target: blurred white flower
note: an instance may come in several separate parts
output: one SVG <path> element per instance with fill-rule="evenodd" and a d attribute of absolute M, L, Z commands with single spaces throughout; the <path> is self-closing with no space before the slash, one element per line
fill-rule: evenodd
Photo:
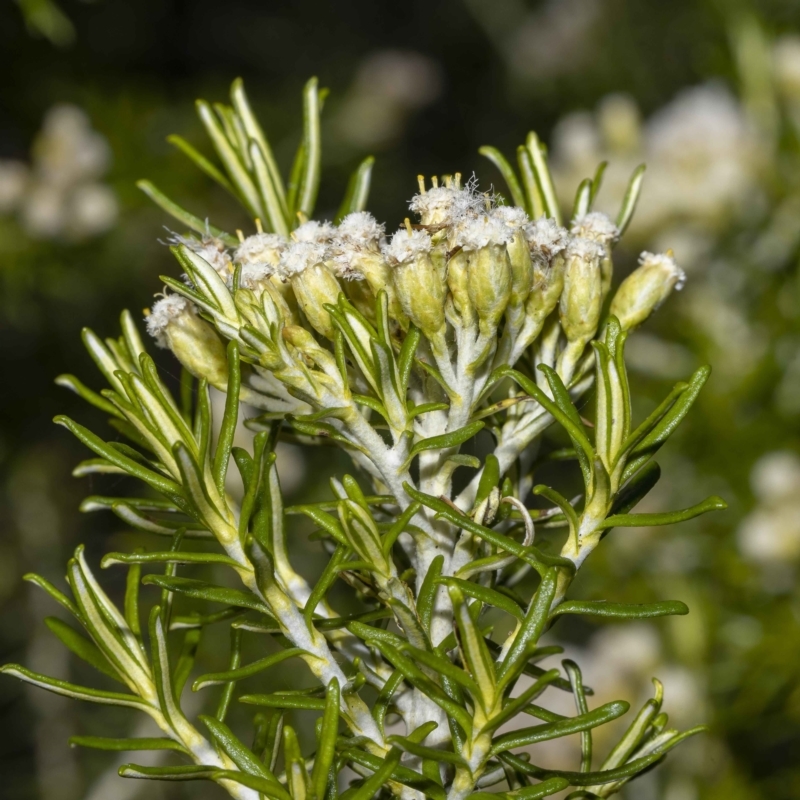
<path fill-rule="evenodd" d="M 721 84 L 713 82 L 681 91 L 674 100 L 652 115 L 644 124 L 640 123 L 638 106 L 626 95 L 610 95 L 601 101 L 595 113 L 576 112 L 565 117 L 556 125 L 553 136 L 553 169 L 557 185 L 570 187 L 595 172 L 598 162 L 609 161 L 597 207 L 616 215 L 631 174 L 639 163 L 646 162 L 647 168 L 644 187 L 628 237 L 639 241 L 646 240 L 668 227 L 679 229 L 691 222 L 691 231 L 698 227 L 715 229 L 741 211 L 757 184 L 759 167 L 758 136 L 737 99 Z M 693 254 L 676 251 L 676 256 L 690 267 Z M 565 206 L 572 202 L 572 197 L 562 196 Z"/>
<path fill-rule="evenodd" d="M 8 214 L 16 209 L 23 196 L 29 177 L 28 167 L 23 162 L 14 160 L 0 160 L 0 214 Z"/>
<path fill-rule="evenodd" d="M 412 114 L 436 100 L 441 93 L 443 82 L 441 69 L 435 61 L 416 52 L 397 50 L 382 50 L 367 56 L 363 61 L 337 115 L 335 124 L 341 136 L 355 146 L 368 148 L 381 147 L 389 144 L 398 137 Z"/>
<path fill-rule="evenodd" d="M 92 129 L 88 116 L 77 106 L 59 104 L 49 110 L 32 147 L 32 164 L 30 168 L 21 162 L 11 161 L 0 162 L 0 214 L 17 213 L 24 230 L 35 238 L 79 241 L 102 234 L 114 225 L 118 214 L 118 200 L 109 186 L 99 182 L 110 166 L 111 151 L 104 137 Z"/>
<path fill-rule="evenodd" d="M 800 457 L 790 451 L 776 451 L 762 456 L 753 467 L 751 474 L 751 485 L 758 501 L 756 508 L 744 518 L 737 532 L 738 545 L 743 557 L 762 565 L 779 565 L 795 562 L 800 556 Z"/>

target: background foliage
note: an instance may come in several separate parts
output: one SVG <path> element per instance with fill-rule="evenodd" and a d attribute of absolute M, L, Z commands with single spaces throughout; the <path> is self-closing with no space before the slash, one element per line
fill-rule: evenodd
<path fill-rule="evenodd" d="M 641 155 L 652 163 L 660 117 L 652 117 L 686 88 L 718 80 L 743 127 L 729 159 L 744 175 L 699 226 L 687 226 L 678 211 L 658 218 L 636 244 L 672 246 L 689 273 L 687 288 L 641 335 L 638 391 L 655 399 L 681 374 L 708 360 L 717 367 L 705 393 L 662 459 L 669 486 L 654 503 L 680 507 L 684 489 L 726 496 L 731 510 L 684 525 L 667 538 L 651 530 L 630 531 L 612 541 L 584 579 L 583 590 L 630 603 L 647 599 L 656 581 L 659 595 L 685 598 L 693 611 L 679 639 L 665 621 L 624 634 L 612 625 L 576 624 L 561 631 L 572 648 L 600 655 L 623 646 L 628 664 L 586 678 L 611 694 L 645 692 L 652 672 L 665 673 L 670 715 L 678 722 L 710 721 L 712 733 L 672 759 L 661 776 L 636 786 L 637 798 L 800 798 L 800 770 L 794 764 L 800 738 L 800 607 L 794 572 L 800 553 L 797 462 L 800 373 L 797 262 L 800 159 L 790 88 L 776 86 L 771 69 L 774 40 L 800 27 L 792 2 L 562 0 L 540 3 L 446 0 L 437 4 L 193 2 L 99 0 L 91 4 L 62 0 L 61 9 L 74 27 L 74 43 L 56 36 L 57 46 L 27 29 L 21 13 L 37 3 L 5 4 L 0 12 L 0 43 L 7 67 L 1 74 L 0 159 L 31 160 L 31 145 L 46 113 L 55 103 L 76 103 L 110 144 L 114 162 L 104 180 L 116 193 L 120 219 L 106 234 L 81 240 L 35 238 L 17 215 L 0 216 L 0 311 L 4 377 L 0 455 L 3 497 L 0 548 L 0 661 L 23 661 L 35 669 L 68 676 L 74 668 L 42 624 L 42 599 L 19 577 L 31 568 L 55 578 L 77 543 L 85 542 L 91 555 L 124 547 L 125 531 L 107 519 L 77 513 L 81 489 L 69 475 L 83 448 L 49 422 L 56 412 L 86 415 L 78 399 L 53 387 L 55 374 L 90 370 L 78 333 L 85 324 L 102 333 L 114 331 L 119 308 L 148 306 L 159 274 L 169 270 L 170 256 L 158 242 L 165 219 L 133 185 L 138 178 L 155 176 L 166 193 L 196 208 L 209 208 L 224 227 L 233 206 L 164 140 L 171 131 L 202 143 L 191 101 L 198 96 L 222 98 L 232 77 L 242 74 L 283 164 L 290 160 L 299 125 L 299 88 L 312 73 L 332 90 L 325 111 L 325 149 L 320 216 L 333 215 L 348 173 L 368 151 L 377 155 L 370 209 L 393 226 L 405 213 L 395 200 L 414 194 L 417 172 L 474 169 L 484 185 L 498 178 L 476 149 L 489 142 L 509 153 L 531 127 L 550 143 L 566 177 L 580 153 L 562 119 L 572 111 L 591 111 L 600 135 L 629 118 L 602 100 L 611 93 L 629 94 L 647 122 L 639 145 L 618 137 L 594 146 L 616 161 Z M 106 780 L 107 758 L 67 750 L 68 734 L 98 731 L 97 712 L 5 681 L 0 686 L 0 767 L 10 796 L 67 800 L 83 797 L 183 796 L 182 789 Z M 724 149 L 708 97 L 708 115 L 691 123 L 695 139 L 721 143 L 686 158 L 695 173 Z M 324 486 L 326 476 L 289 449 L 282 456 Z M 193 798 L 215 789 L 192 785 Z M 212 644 L 203 657 L 216 664 Z M 697 184 L 698 197 L 714 188 Z"/>

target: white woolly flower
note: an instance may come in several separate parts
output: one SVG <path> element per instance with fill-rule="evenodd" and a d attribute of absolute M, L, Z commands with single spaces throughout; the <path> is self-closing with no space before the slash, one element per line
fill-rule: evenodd
<path fill-rule="evenodd" d="M 248 265 L 264 264 L 273 266 L 277 264 L 282 253 L 286 248 L 288 244 L 287 240 L 278 234 L 261 232 L 248 237 L 239 245 L 234 254 L 234 260 L 237 264 Z"/>
<path fill-rule="evenodd" d="M 335 243 L 346 243 L 351 246 L 367 248 L 378 247 L 385 234 L 385 226 L 377 221 L 373 215 L 365 211 L 350 213 L 342 221 L 338 227 Z"/>
<path fill-rule="evenodd" d="M 476 217 L 465 217 L 456 223 L 453 233 L 453 242 L 455 246 L 459 246 L 468 251 L 478 250 L 493 244 L 498 245 L 507 244 L 513 237 L 513 230 L 506 225 L 503 221 L 493 215 L 484 214 Z"/>
<path fill-rule="evenodd" d="M 276 272 L 281 278 L 286 279 L 299 274 L 311 267 L 324 261 L 328 249 L 321 243 L 310 241 L 296 241 L 290 243 L 282 255 Z"/>
<path fill-rule="evenodd" d="M 499 206 L 493 209 L 492 214 L 493 218 L 497 219 L 514 232 L 526 226 L 530 221 L 525 211 L 521 208 L 513 206 Z"/>
<path fill-rule="evenodd" d="M 165 330 L 170 323 L 185 313 L 193 313 L 191 305 L 187 299 L 178 294 L 168 294 L 153 304 L 150 314 L 145 319 L 147 333 L 153 337 L 158 347 L 165 349 L 169 346 L 165 334 Z"/>
<path fill-rule="evenodd" d="M 601 212 L 590 212 L 577 218 L 572 225 L 571 233 L 576 236 L 593 240 L 605 245 L 610 244 L 619 238 L 620 232 L 618 228 L 607 215 Z"/>
<path fill-rule="evenodd" d="M 335 226 L 328 222 L 320 222 L 312 220 L 304 223 L 294 230 L 291 235 L 292 239 L 296 242 L 302 242 L 326 245 L 332 241 L 336 234 L 336 230 Z"/>
<path fill-rule="evenodd" d="M 554 219 L 545 217 L 540 218 L 526 225 L 524 229 L 524 234 L 532 253 L 540 256 L 548 261 L 566 249 L 570 238 L 566 229 L 558 225 Z"/>
<path fill-rule="evenodd" d="M 565 249 L 565 254 L 567 258 L 577 258 L 586 261 L 599 260 L 605 255 L 603 247 L 598 242 L 588 239 L 580 237 L 573 237 L 569 241 Z"/>
<path fill-rule="evenodd" d="M 476 183 L 471 181 L 465 188 L 461 189 L 450 187 L 436 187 L 414 196 L 409 204 L 409 208 L 420 217 L 422 224 L 429 225 L 452 225 L 463 217 L 486 212 L 486 197 L 477 192 Z"/>
<path fill-rule="evenodd" d="M 263 283 L 276 273 L 276 267 L 266 263 L 250 263 L 248 264 L 242 264 L 239 279 L 239 287 L 252 290 L 256 290 L 262 287 Z"/>
<path fill-rule="evenodd" d="M 383 253 L 389 263 L 393 266 L 409 261 L 419 255 L 430 253 L 432 246 L 432 242 L 428 233 L 422 230 L 408 230 L 402 227 L 392 237 L 390 243 L 383 248 Z"/>
<path fill-rule="evenodd" d="M 638 262 L 640 266 L 649 266 L 658 267 L 666 275 L 675 280 L 672 287 L 676 291 L 682 290 L 686 281 L 686 274 L 671 255 L 664 253 L 655 254 L 650 252 L 645 251 L 640 254 Z"/>

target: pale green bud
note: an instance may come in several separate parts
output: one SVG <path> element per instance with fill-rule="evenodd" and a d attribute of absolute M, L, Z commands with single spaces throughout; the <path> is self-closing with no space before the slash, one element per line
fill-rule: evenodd
<path fill-rule="evenodd" d="M 388 262 L 392 268 L 392 281 L 403 310 L 408 317 L 429 339 L 442 332 L 445 327 L 445 312 L 446 287 L 440 271 L 431 258 L 432 243 L 429 235 L 424 231 L 405 228 L 396 232 L 384 252 Z"/>
<path fill-rule="evenodd" d="M 277 274 L 280 268 L 280 261 L 289 244 L 288 240 L 277 234 L 265 233 L 261 232 L 244 239 L 235 252 L 234 263 L 240 267 L 239 287 L 252 290 L 258 297 L 268 286 L 281 297 L 280 305 L 287 323 L 294 324 L 297 320 L 297 303 L 290 284 L 283 281 Z"/>
<path fill-rule="evenodd" d="M 526 315 L 535 322 L 534 328 L 538 328 L 556 307 L 564 287 L 565 252 L 569 239 L 567 231 L 550 218 L 543 217 L 524 228 L 525 239 L 531 256 L 533 278 L 531 291 L 526 301 Z"/>
<path fill-rule="evenodd" d="M 574 236 L 596 242 L 603 247 L 603 255 L 600 262 L 601 276 L 601 285 L 602 297 L 605 298 L 610 290 L 613 277 L 613 263 L 611 254 L 613 246 L 619 238 L 619 230 L 606 214 L 599 212 L 591 212 L 576 219 L 570 231 Z"/>
<path fill-rule="evenodd" d="M 628 330 L 636 327 L 645 321 L 666 299 L 673 290 L 679 290 L 683 287 L 686 277 L 684 272 L 676 263 L 671 254 L 655 254 L 643 251 L 639 260 L 640 266 L 623 281 L 611 303 L 610 313 L 618 318 L 623 330 Z"/>
<path fill-rule="evenodd" d="M 461 248 L 450 258 L 447 264 L 446 274 L 447 284 L 450 291 L 455 308 L 458 313 L 463 326 L 468 327 L 474 324 L 475 318 L 475 312 L 469 296 L 468 283 L 468 254 Z"/>
<path fill-rule="evenodd" d="M 533 286 L 534 273 L 530 250 L 524 234 L 524 228 L 530 222 L 523 209 L 501 205 L 493 211 L 493 216 L 501 221 L 512 233 L 512 238 L 507 242 L 508 255 L 511 268 L 512 282 L 510 305 L 517 306 L 525 302 Z"/>
<path fill-rule="evenodd" d="M 453 231 L 454 243 L 467 255 L 467 290 L 470 303 L 475 310 L 482 325 L 496 328 L 508 304 L 512 289 L 512 273 L 506 244 L 513 236 L 512 230 L 494 215 L 484 214 L 474 217 L 466 216 L 458 222 Z"/>
<path fill-rule="evenodd" d="M 569 342 L 586 342 L 593 336 L 599 324 L 602 304 L 602 279 L 600 265 L 604 252 L 602 246 L 588 239 L 576 238 L 570 242 L 565 252 L 564 286 L 561 294 L 559 312 L 561 326 Z"/>
<path fill-rule="evenodd" d="M 471 185 L 463 189 L 452 186 L 435 187 L 421 192 L 413 197 L 409 205 L 410 210 L 419 215 L 421 224 L 425 226 L 450 226 L 466 215 L 474 215 L 485 211 L 485 197 L 477 193 Z"/>
<path fill-rule="evenodd" d="M 310 325 L 319 333 L 329 339 L 333 339 L 335 328 L 329 313 L 324 308 L 325 303 L 335 305 L 342 290 L 338 281 L 324 261 L 326 256 L 326 246 L 313 242 L 300 241 L 291 243 L 283 255 L 279 266 L 282 276 L 290 282 L 299 306 L 305 315 Z"/>
<path fill-rule="evenodd" d="M 227 385 L 228 374 L 226 348 L 213 326 L 201 318 L 193 304 L 178 294 L 172 294 L 164 297 L 155 303 L 146 319 L 147 332 L 156 339 L 157 346 L 170 349 L 185 369 L 197 378 L 207 380 L 209 384 L 224 391 Z"/>

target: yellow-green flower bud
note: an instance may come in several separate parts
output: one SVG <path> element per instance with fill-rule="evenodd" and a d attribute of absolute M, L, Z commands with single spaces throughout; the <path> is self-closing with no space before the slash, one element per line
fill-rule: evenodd
<path fill-rule="evenodd" d="M 507 245 L 512 277 L 512 288 L 510 302 L 510 306 L 517 306 L 525 302 L 533 286 L 533 265 L 529 248 L 524 233 L 525 226 L 529 224 L 529 219 L 523 209 L 507 206 L 500 206 L 493 211 L 493 216 L 511 230 L 512 236 Z"/>
<path fill-rule="evenodd" d="M 329 313 L 324 308 L 324 304 L 337 304 L 341 286 L 332 272 L 325 263 L 326 249 L 324 245 L 307 241 L 297 241 L 290 244 L 281 259 L 279 268 L 281 276 L 290 282 L 299 306 L 314 329 L 328 339 L 333 339 L 335 329 Z"/>
<path fill-rule="evenodd" d="M 645 321 L 666 299 L 673 290 L 679 290 L 683 287 L 686 276 L 670 254 L 655 254 L 643 251 L 639 260 L 640 266 L 623 281 L 611 303 L 610 313 L 618 318 L 623 330 L 628 330 L 636 327 Z"/>
<path fill-rule="evenodd" d="M 596 242 L 581 238 L 573 238 L 565 252 L 564 286 L 561 294 L 559 312 L 562 329 L 570 343 L 585 343 L 593 336 L 599 324 L 602 304 L 602 280 L 600 264 L 604 254 L 603 248 Z"/>
<path fill-rule="evenodd" d="M 404 312 L 429 340 L 445 330 L 445 312 L 446 287 L 441 275 L 431 257 L 432 242 L 430 236 L 424 231 L 404 228 L 395 233 L 390 244 L 384 249 L 384 254 L 392 270 L 391 276 L 396 293 Z"/>
<path fill-rule="evenodd" d="M 482 326 L 496 328 L 507 307 L 512 292 L 512 272 L 506 245 L 513 235 L 512 231 L 497 218 L 488 214 L 475 217 L 466 216 L 457 223 L 453 233 L 454 241 L 467 255 L 467 290 L 470 303 L 477 313 Z"/>
<path fill-rule="evenodd" d="M 525 238 L 531 255 L 533 278 L 532 289 L 526 301 L 526 314 L 534 323 L 534 328 L 538 329 L 557 305 L 564 286 L 565 252 L 569 239 L 568 233 L 551 218 L 543 217 L 527 226 L 524 230 Z"/>
<path fill-rule="evenodd" d="M 201 379 L 205 378 L 209 384 L 224 391 L 227 385 L 228 377 L 226 347 L 213 327 L 199 316 L 193 304 L 178 294 L 170 294 L 155 302 L 146 320 L 147 331 L 161 348 L 170 349 L 183 366 L 194 376 Z"/>
<path fill-rule="evenodd" d="M 611 254 L 612 248 L 619 237 L 619 230 L 606 214 L 599 212 L 591 212 L 576 219 L 570 231 L 574 236 L 596 242 L 602 246 L 603 252 L 600 265 L 602 281 L 601 285 L 602 297 L 605 298 L 610 290 L 613 276 L 613 264 Z"/>
<path fill-rule="evenodd" d="M 471 327 L 475 322 L 475 311 L 470 300 L 468 286 L 468 253 L 462 249 L 458 249 L 447 262 L 446 275 L 447 284 L 456 310 L 459 315 L 462 327 Z"/>

